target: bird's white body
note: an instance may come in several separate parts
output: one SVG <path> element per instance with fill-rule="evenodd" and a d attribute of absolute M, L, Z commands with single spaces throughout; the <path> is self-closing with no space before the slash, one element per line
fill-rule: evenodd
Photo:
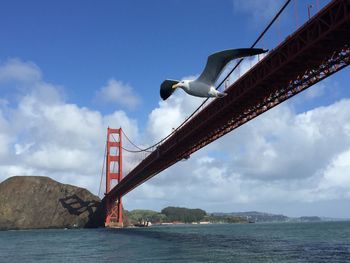
<path fill-rule="evenodd" d="M 226 95 L 226 93 L 222 93 L 217 90 L 212 86 L 207 84 L 200 81 L 182 80 L 184 81 L 181 81 L 177 84 L 173 85 L 173 89 L 178 87 L 182 89 L 187 93 L 190 95 L 198 97 L 207 97 L 205 98 L 212 97 L 222 97 Z"/>

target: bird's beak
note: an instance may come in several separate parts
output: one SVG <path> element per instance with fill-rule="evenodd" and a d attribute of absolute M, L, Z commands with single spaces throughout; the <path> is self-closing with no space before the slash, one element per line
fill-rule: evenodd
<path fill-rule="evenodd" d="M 175 88 L 179 87 L 179 83 L 172 85 L 172 89 L 177 89 Z"/>

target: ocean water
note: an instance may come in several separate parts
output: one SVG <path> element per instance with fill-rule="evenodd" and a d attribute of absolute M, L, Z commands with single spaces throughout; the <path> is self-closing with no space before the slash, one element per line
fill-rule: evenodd
<path fill-rule="evenodd" d="M 50 230 L 10 231 L 0 231 L 0 262 L 343 262 L 350 262 L 350 222 L 324 222 L 320 223 L 298 223 L 252 224 L 193 225 L 157 226 L 147 228 L 117 229 Z"/>

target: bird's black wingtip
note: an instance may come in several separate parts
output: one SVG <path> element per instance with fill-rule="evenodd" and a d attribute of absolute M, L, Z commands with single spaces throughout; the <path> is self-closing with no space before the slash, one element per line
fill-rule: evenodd
<path fill-rule="evenodd" d="M 160 91 L 160 97 L 164 100 L 168 99 L 172 94 L 175 90 L 172 87 L 173 85 L 178 83 L 180 81 L 176 80 L 166 80 L 161 84 Z"/>
<path fill-rule="evenodd" d="M 162 100 L 166 100 L 170 95 L 165 95 L 162 91 L 161 89 L 160 94 L 160 96 Z"/>

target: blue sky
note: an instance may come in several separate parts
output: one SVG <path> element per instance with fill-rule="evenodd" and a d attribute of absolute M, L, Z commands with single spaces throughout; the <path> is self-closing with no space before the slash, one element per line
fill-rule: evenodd
<path fill-rule="evenodd" d="M 179 90 L 168 102 L 159 102 L 159 84 L 167 78 L 179 79 L 200 74 L 208 55 L 218 50 L 250 46 L 284 1 L 265 0 L 261 1 L 247 0 L 223 1 L 167 1 L 3 1 L 0 11 L 0 130 L 0 181 L 17 174 L 29 175 L 37 174 L 50 176 L 62 182 L 80 185 L 98 193 L 99 172 L 102 160 L 104 134 L 107 126 L 122 126 L 131 138 L 139 144 L 146 145 L 158 140 L 184 119 L 203 100 L 196 98 L 190 98 Z M 349 69 L 345 69 L 323 82 L 221 139 L 197 153 L 187 162 L 181 162 L 125 197 L 127 209 L 142 208 L 160 209 L 166 205 L 179 205 L 202 208 L 212 211 L 256 210 L 285 213 L 289 215 L 301 215 L 307 212 L 323 216 L 350 217 L 349 212 L 344 212 L 343 205 L 350 199 L 350 180 L 342 174 L 350 168 L 342 163 L 349 158 L 350 142 L 346 121 L 350 93 L 348 87 Z M 307 18 L 307 4 L 301 0 L 292 2 L 283 15 L 257 47 L 272 49 Z M 329 1 L 323 0 L 310 0 L 312 15 Z M 126 169 L 131 169 L 141 157 L 125 155 Z M 339 122 L 326 120 L 335 112 L 339 113 Z M 242 72 L 255 62 L 248 59 L 241 68 Z M 183 187 L 180 183 L 188 180 L 188 185 L 198 185 L 196 189 Z M 253 190 L 262 192 L 256 199 L 251 198 Z M 293 138 L 293 145 L 288 143 L 286 132 Z M 288 194 L 303 196 L 299 199 L 288 198 Z M 290 172 L 301 165 L 297 176 Z M 305 158 L 286 158 L 292 154 Z M 327 144 L 336 145 L 327 152 Z M 270 125 L 276 125 L 276 132 L 270 129 Z M 275 158 L 282 155 L 281 161 Z M 207 183 L 204 178 L 211 178 Z"/>
<path fill-rule="evenodd" d="M 239 11 L 231 1 L 221 1 L 219 5 L 213 1 L 154 1 L 150 3 L 143 1 L 104 1 L 101 5 L 93 1 L 62 1 L 58 2 L 36 1 L 30 2 L 10 1 L 4 4 L 0 10 L 1 20 L 1 61 L 17 56 L 25 61 L 32 61 L 41 67 L 47 81 L 64 86 L 69 100 L 82 106 L 97 106 L 91 104 L 95 89 L 105 84 L 107 78 L 115 78 L 131 85 L 142 98 L 147 98 L 147 103 L 143 103 L 140 111 L 150 111 L 158 103 L 158 94 L 152 90 L 157 90 L 160 82 L 167 77 L 180 78 L 187 74 L 199 74 L 209 54 L 222 49 L 250 46 L 282 1 L 276 1 L 267 15 L 257 18 L 248 15 L 249 10 Z M 282 36 L 284 36 L 295 27 L 294 6 L 291 5 L 281 19 L 262 42 L 261 46 L 272 48 Z M 305 18 L 306 8 L 299 3 L 299 23 Z M 113 106 L 103 108 L 104 112 L 114 110 Z M 319 1 L 321 5 L 328 1 Z"/>
<path fill-rule="evenodd" d="M 63 86 L 67 96 L 67 100 L 82 106 L 97 107 L 104 112 L 111 112 L 116 109 L 115 105 L 104 106 L 92 104 L 96 89 L 106 84 L 106 80 L 114 78 L 130 85 L 144 99 L 139 109 L 141 114 L 131 113 L 139 119 L 146 115 L 141 112 L 149 112 L 157 105 L 159 97 L 157 92 L 159 85 L 164 78 L 179 78 L 200 73 L 209 54 L 222 49 L 250 46 L 265 25 L 269 18 L 282 1 L 272 6 L 270 11 L 258 21 L 247 13 L 248 9 L 241 13 L 231 1 L 221 1 L 219 5 L 214 1 L 106 1 L 102 3 L 82 1 L 61 1 L 57 2 L 37 1 L 26 2 L 20 1 L 9 1 L 3 3 L 0 12 L 1 52 L 0 57 L 2 61 L 15 57 L 25 61 L 32 61 L 40 67 L 47 81 Z M 264 38 L 263 45 L 270 48 L 276 43 L 276 39 L 282 34 L 284 28 L 289 29 L 295 25 L 294 16 L 291 23 L 285 22 L 287 15 L 291 16 L 294 9 L 289 8 L 279 24 L 279 28 L 275 27 L 269 37 Z M 300 22 L 306 12 L 300 8 Z"/>

